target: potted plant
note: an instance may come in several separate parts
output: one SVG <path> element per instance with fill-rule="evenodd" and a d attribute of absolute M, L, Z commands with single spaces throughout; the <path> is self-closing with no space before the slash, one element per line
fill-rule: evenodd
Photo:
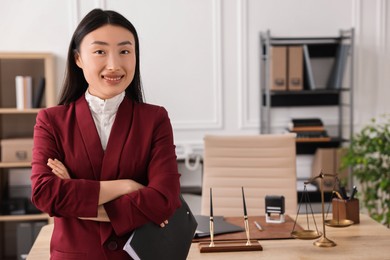
<path fill-rule="evenodd" d="M 360 183 L 358 194 L 363 206 L 371 217 L 382 224 L 389 226 L 390 224 L 390 135 L 390 115 L 383 115 L 379 117 L 372 119 L 371 123 L 362 128 L 359 132 L 354 135 L 347 153 L 342 157 L 342 168 L 346 168 L 351 167 L 353 177 Z"/>

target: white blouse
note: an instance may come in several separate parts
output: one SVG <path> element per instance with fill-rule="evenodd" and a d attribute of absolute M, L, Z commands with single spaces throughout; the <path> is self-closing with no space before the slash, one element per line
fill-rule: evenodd
<path fill-rule="evenodd" d="M 109 99 L 104 100 L 90 94 L 87 89 L 85 93 L 85 97 L 91 111 L 101 142 L 104 151 L 107 146 L 109 136 L 113 125 L 118 108 L 125 96 L 125 91 Z"/>

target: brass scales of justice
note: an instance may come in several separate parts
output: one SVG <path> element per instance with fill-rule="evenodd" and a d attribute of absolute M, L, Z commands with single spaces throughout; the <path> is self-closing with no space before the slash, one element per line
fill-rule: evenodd
<path fill-rule="evenodd" d="M 250 232 L 249 228 L 247 211 L 244 192 L 244 188 L 242 187 L 243 208 L 244 214 L 244 224 L 246 236 L 247 240 L 221 241 L 214 241 L 214 218 L 213 213 L 212 192 L 212 188 L 210 188 L 210 242 L 200 242 L 199 247 L 200 253 L 224 252 L 245 251 L 262 251 L 263 249 L 259 242 L 256 240 L 250 240 Z"/>
<path fill-rule="evenodd" d="M 332 247 L 337 246 L 335 242 L 326 237 L 326 231 L 325 226 L 336 227 L 347 227 L 355 223 L 351 220 L 345 219 L 340 219 L 337 214 L 336 219 L 325 219 L 325 215 L 324 190 L 323 186 L 324 178 L 328 177 L 331 178 L 335 178 L 335 182 L 333 188 L 331 200 L 333 199 L 334 195 L 340 196 L 335 189 L 336 185 L 339 184 L 339 180 L 336 174 L 328 174 L 321 172 L 319 175 L 314 177 L 308 181 L 304 182 L 304 190 L 299 205 L 293 229 L 291 233 L 292 237 L 298 239 L 310 240 L 320 238 L 312 244 L 319 247 Z M 306 185 L 314 182 L 314 181 L 320 178 L 321 205 L 322 207 L 321 214 L 322 212 L 322 233 L 318 231 L 317 225 L 314 216 L 310 201 L 308 195 Z M 308 212 L 307 207 L 306 210 L 307 230 L 296 231 L 295 228 L 300 209 L 303 202 L 306 202 L 306 208 L 308 204 L 309 204 L 315 227 L 315 230 L 311 229 L 310 230 Z M 327 210 L 327 215 L 329 213 L 330 203 Z M 305 197 L 306 201 L 302 201 Z"/>

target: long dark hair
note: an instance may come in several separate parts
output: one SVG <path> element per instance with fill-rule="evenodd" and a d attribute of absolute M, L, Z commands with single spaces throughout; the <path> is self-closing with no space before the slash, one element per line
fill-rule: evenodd
<path fill-rule="evenodd" d="M 74 33 L 71 40 L 68 51 L 67 62 L 64 82 L 59 103 L 61 105 L 65 105 L 75 101 L 84 93 L 88 87 L 88 84 L 84 77 L 83 72 L 77 65 L 75 59 L 75 52 L 78 51 L 82 40 L 89 33 L 107 24 L 120 26 L 126 28 L 134 35 L 135 41 L 135 46 L 136 64 L 134 77 L 132 81 L 125 91 L 126 96 L 137 102 L 142 103 L 144 102 L 140 72 L 139 45 L 139 39 L 135 27 L 123 16 L 117 12 L 108 10 L 104 11 L 100 9 L 94 9 L 85 16 L 79 24 Z"/>

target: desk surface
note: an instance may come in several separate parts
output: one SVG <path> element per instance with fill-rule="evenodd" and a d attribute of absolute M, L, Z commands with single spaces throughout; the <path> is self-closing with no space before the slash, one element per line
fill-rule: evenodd
<path fill-rule="evenodd" d="M 275 259 L 340 259 L 340 255 L 344 260 L 353 259 L 390 259 L 390 230 L 371 219 L 365 215 L 360 215 L 360 224 L 353 225 L 345 228 L 326 227 L 326 234 L 327 238 L 332 240 L 338 245 L 330 248 L 321 248 L 313 245 L 314 240 L 300 240 L 296 239 L 274 240 L 261 240 L 260 243 L 263 247 L 263 251 L 245 252 L 213 253 L 199 253 L 198 244 L 193 242 L 187 260 L 206 259 L 214 260 L 237 259 L 243 260 L 248 259 Z M 50 240 L 53 227 L 53 223 L 43 227 L 26 260 L 42 260 L 49 259 L 49 254 Z M 304 215 L 298 216 L 298 223 L 305 228 L 306 224 Z M 322 223 L 320 215 L 316 215 L 316 219 L 319 230 L 322 230 Z"/>

